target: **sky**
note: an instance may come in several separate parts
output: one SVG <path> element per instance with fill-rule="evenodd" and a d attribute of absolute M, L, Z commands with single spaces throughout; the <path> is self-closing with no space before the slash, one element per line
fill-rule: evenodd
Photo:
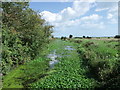
<path fill-rule="evenodd" d="M 76 37 L 86 36 L 97 37 L 110 36 L 114 36 L 118 34 L 118 3 L 116 2 L 96 2 L 96 0 L 87 0 L 87 2 L 80 2 L 84 0 L 75 0 L 72 2 L 35 2 L 30 2 L 30 6 L 29 7 L 36 11 L 39 11 L 39 14 L 43 16 L 41 17 L 46 20 L 47 23 L 54 26 L 52 35 L 56 36 L 54 37 L 59 37 L 64 36 L 68 37 L 70 34 Z"/>

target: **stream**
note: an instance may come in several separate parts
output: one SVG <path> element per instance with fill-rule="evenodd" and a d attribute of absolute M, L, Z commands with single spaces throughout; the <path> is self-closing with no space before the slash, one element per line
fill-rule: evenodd
<path fill-rule="evenodd" d="M 49 62 L 50 69 L 52 69 L 54 66 L 56 64 L 60 61 L 55 58 L 60 57 L 59 55 L 56 55 L 56 50 L 53 50 L 55 51 L 51 54 L 48 54 L 48 56 L 46 56 L 52 60 L 50 61 Z"/>
<path fill-rule="evenodd" d="M 71 46 L 65 46 L 65 50 L 76 50 Z"/>
<path fill-rule="evenodd" d="M 50 69 L 53 69 L 55 64 L 59 63 L 59 60 L 57 60 L 58 57 L 69 56 L 71 55 L 65 55 L 61 56 L 56 54 L 56 50 L 55 49 L 52 53 L 48 54 L 47 58 L 51 59 L 51 61 L 49 61 L 49 65 Z M 69 51 L 70 53 L 71 50 L 75 50 L 75 49 L 71 47 L 73 46 L 65 46 L 65 48 L 64 49 Z"/>

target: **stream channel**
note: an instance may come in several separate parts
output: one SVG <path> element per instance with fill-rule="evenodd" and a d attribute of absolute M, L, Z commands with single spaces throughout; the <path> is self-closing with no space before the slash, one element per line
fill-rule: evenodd
<path fill-rule="evenodd" d="M 59 63 L 59 60 L 57 60 L 58 56 L 59 58 L 65 56 L 70 56 L 68 55 L 63 55 L 61 56 L 56 54 L 56 48 L 52 53 L 48 54 L 47 58 L 51 59 L 51 61 L 49 61 L 49 65 L 50 69 L 53 69 L 55 64 Z M 72 50 L 76 50 L 71 46 L 65 46 L 65 48 L 64 49 L 69 51 L 70 52 Z"/>

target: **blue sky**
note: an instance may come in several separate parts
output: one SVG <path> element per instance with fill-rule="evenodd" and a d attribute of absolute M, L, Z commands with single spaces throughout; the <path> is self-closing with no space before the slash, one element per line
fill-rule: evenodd
<path fill-rule="evenodd" d="M 54 30 L 53 34 L 55 37 L 68 36 L 71 34 L 74 36 L 84 36 L 82 35 L 89 36 L 113 36 L 117 34 L 118 34 L 118 8 L 117 3 L 111 2 L 95 2 L 95 0 L 92 0 L 92 2 L 84 2 L 79 2 L 78 0 L 74 0 L 74 2 L 30 2 L 30 8 L 31 8 L 36 11 L 38 11 L 39 9 L 40 13 L 38 14 L 42 15 L 42 18 L 46 20 L 50 25 L 54 25 L 53 32 Z"/>

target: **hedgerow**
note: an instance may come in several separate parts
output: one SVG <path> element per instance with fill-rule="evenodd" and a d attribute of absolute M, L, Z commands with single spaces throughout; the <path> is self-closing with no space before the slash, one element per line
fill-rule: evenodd
<path fill-rule="evenodd" d="M 36 58 L 42 51 L 43 46 L 45 46 L 48 42 L 49 44 L 49 38 L 51 34 L 52 30 L 51 30 L 53 26 L 46 24 L 46 21 L 43 19 L 41 19 L 41 16 L 36 12 L 29 8 L 29 3 L 25 2 L 3 2 L 2 5 L 2 24 L 3 22 L 2 29 L 2 73 L 5 75 L 12 69 L 18 66 Z"/>

